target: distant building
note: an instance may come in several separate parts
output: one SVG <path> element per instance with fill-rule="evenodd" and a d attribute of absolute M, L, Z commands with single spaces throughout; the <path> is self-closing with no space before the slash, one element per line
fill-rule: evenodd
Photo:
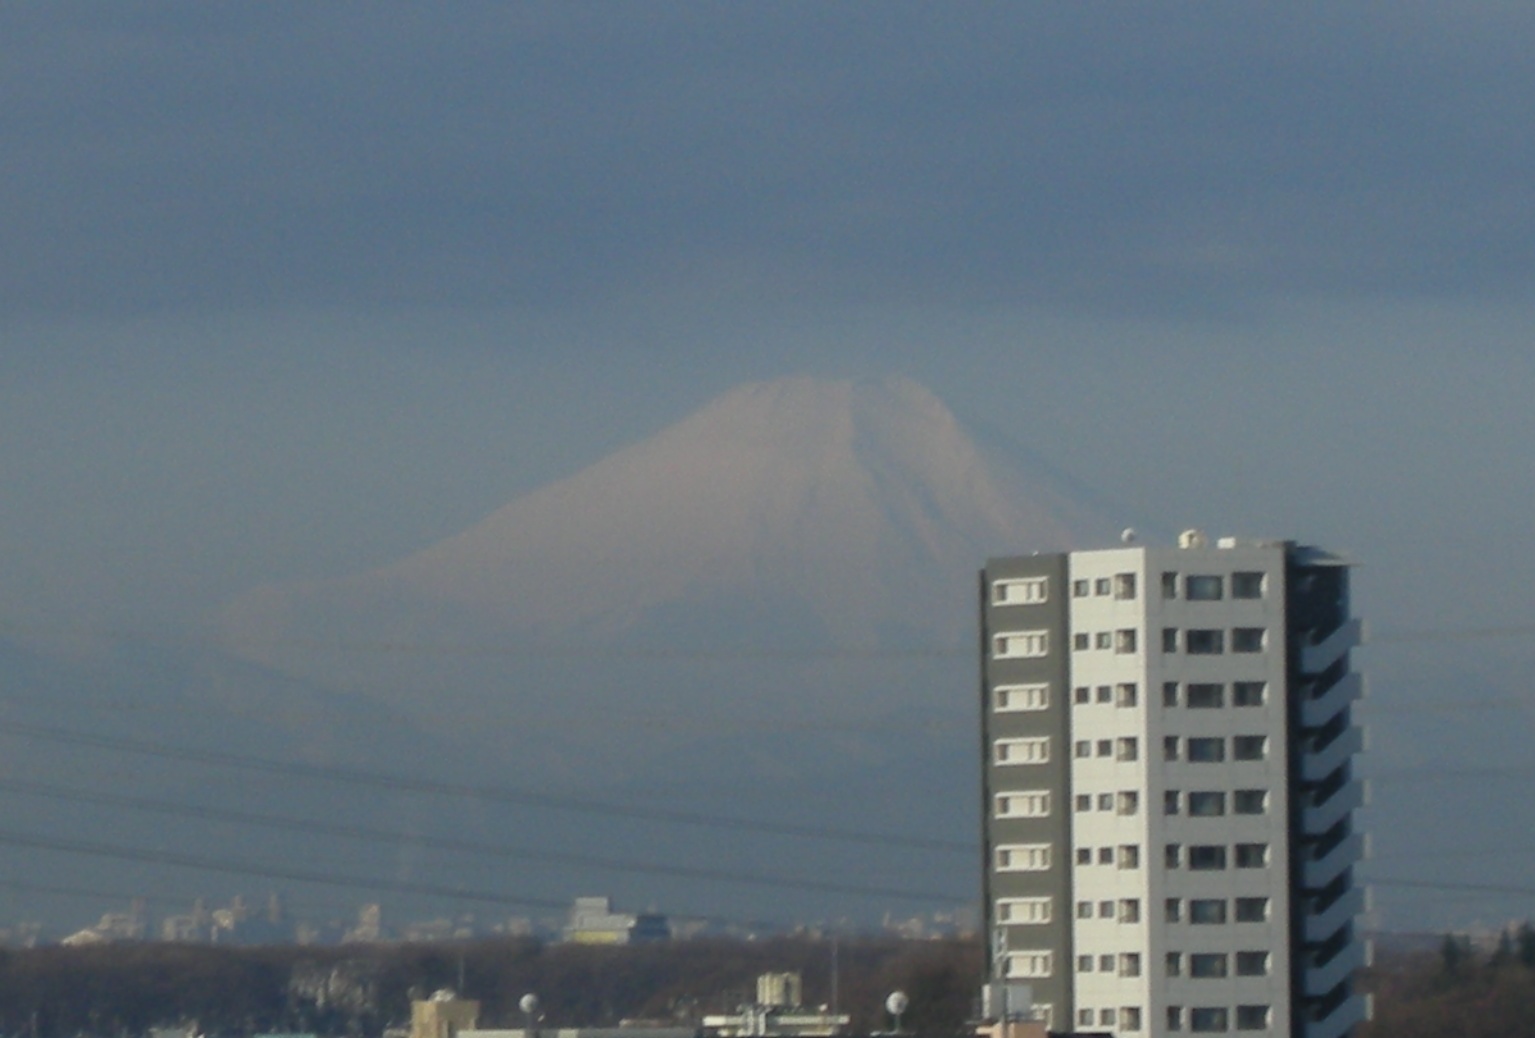
<path fill-rule="evenodd" d="M 654 913 L 631 914 L 614 912 L 609 897 L 577 897 L 574 902 L 567 925 L 564 929 L 564 939 L 572 943 L 617 945 L 667 940 L 671 935 L 666 916 Z"/>
<path fill-rule="evenodd" d="M 708 1038 L 827 1038 L 845 1033 L 850 1023 L 850 1015 L 831 1012 L 828 1007 L 805 1007 L 802 1003 L 803 979 L 797 972 L 760 974 L 757 981 L 757 1002 L 739 1007 L 735 1014 L 706 1015 L 702 1022 L 701 1033 Z"/>
<path fill-rule="evenodd" d="M 1289 1038 L 1344 1038 L 1368 1013 L 1353 977 L 1369 953 L 1353 922 L 1364 901 L 1353 875 L 1365 847 L 1353 821 L 1364 794 L 1352 762 L 1363 741 L 1350 713 L 1362 687 L 1349 662 L 1362 628 L 1350 615 L 1347 561 L 1291 542 L 1207 538 L 1187 530 L 1176 547 L 1138 547 L 992 559 L 982 574 L 985 909 L 994 1002 L 992 1015 L 1047 1021 L 1053 1030 L 1099 1031 L 1120 1036 L 1231 1032 Z"/>

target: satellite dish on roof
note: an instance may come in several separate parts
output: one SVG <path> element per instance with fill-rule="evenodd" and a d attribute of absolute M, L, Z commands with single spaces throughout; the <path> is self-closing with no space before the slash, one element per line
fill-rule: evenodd
<path fill-rule="evenodd" d="M 1135 543 L 1137 536 L 1136 530 L 1127 527 L 1121 532 L 1120 539 L 1123 544 L 1128 545 Z"/>

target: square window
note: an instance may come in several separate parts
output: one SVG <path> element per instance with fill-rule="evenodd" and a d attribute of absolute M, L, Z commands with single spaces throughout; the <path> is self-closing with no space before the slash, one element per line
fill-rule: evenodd
<path fill-rule="evenodd" d="M 1207 655 L 1222 654 L 1224 650 L 1224 631 L 1219 629 L 1190 629 L 1185 632 L 1185 651 L 1191 655 Z"/>
<path fill-rule="evenodd" d="M 1104 577 L 1102 578 L 1097 578 L 1094 583 L 1094 593 L 1098 596 L 1108 596 L 1111 592 L 1111 583 L 1110 578 Z"/>
<path fill-rule="evenodd" d="M 1094 1021 L 1094 1017 L 1093 1010 L 1086 1008 L 1078 1010 L 1078 1026 L 1091 1027 Z"/>
<path fill-rule="evenodd" d="M 1165 972 L 1167 976 L 1172 977 L 1180 976 L 1182 972 L 1182 957 L 1181 953 L 1175 952 L 1168 952 L 1165 956 Z"/>
<path fill-rule="evenodd" d="M 1098 795 L 1098 809 L 1104 811 L 1109 811 L 1113 810 L 1113 793 L 1103 793 Z"/>
<path fill-rule="evenodd" d="M 1266 1030 L 1269 1026 L 1269 1007 L 1265 1005 L 1237 1005 L 1236 1010 L 1236 1030 Z"/>
<path fill-rule="evenodd" d="M 1164 682 L 1162 688 L 1162 701 L 1164 707 L 1177 707 L 1179 700 L 1179 686 L 1177 682 Z"/>
<path fill-rule="evenodd" d="M 1226 901 L 1222 899 L 1190 899 L 1189 904 L 1189 922 L 1193 925 L 1217 925 L 1226 923 Z"/>
<path fill-rule="evenodd" d="M 1114 859 L 1114 849 L 1111 847 L 1103 847 L 1098 849 L 1098 863 L 1102 865 L 1109 865 L 1113 863 Z"/>
<path fill-rule="evenodd" d="M 1076 848 L 1076 863 L 1079 865 L 1090 865 L 1092 862 L 1092 852 L 1091 848 Z"/>
<path fill-rule="evenodd" d="M 1269 953 L 1265 951 L 1238 951 L 1236 955 L 1236 973 L 1240 976 L 1266 976 L 1269 972 Z"/>
<path fill-rule="evenodd" d="M 1115 902 L 1111 900 L 1099 901 L 1098 908 L 1098 917 L 1104 919 L 1114 919 Z"/>
<path fill-rule="evenodd" d="M 1086 686 L 1077 686 L 1073 692 L 1073 701 L 1077 704 L 1086 704 L 1090 702 L 1091 696 L 1090 689 Z"/>
<path fill-rule="evenodd" d="M 1265 580 L 1263 572 L 1234 572 L 1231 576 L 1231 596 L 1235 599 L 1259 599 L 1263 597 Z"/>
<path fill-rule="evenodd" d="M 1182 913 L 1182 900 L 1178 898 L 1169 898 L 1165 900 L 1164 911 L 1164 918 L 1167 923 L 1177 923 L 1181 921 Z"/>
<path fill-rule="evenodd" d="M 1123 869 L 1136 869 L 1140 867 L 1139 850 L 1138 845 L 1120 845 L 1118 859 L 1118 868 Z"/>
<path fill-rule="evenodd" d="M 1182 859 L 1182 846 L 1178 843 L 1167 843 L 1164 847 L 1164 867 L 1170 869 L 1175 869 L 1180 867 Z"/>
<path fill-rule="evenodd" d="M 1091 901 L 1084 900 L 1076 902 L 1076 916 L 1080 919 L 1088 919 L 1092 918 L 1093 912 L 1093 906 Z"/>
<path fill-rule="evenodd" d="M 1114 597 L 1119 600 L 1133 600 L 1136 596 L 1136 573 L 1118 573 L 1114 578 Z"/>
<path fill-rule="evenodd" d="M 1166 1019 L 1167 1023 L 1166 1028 L 1169 1031 L 1181 1031 L 1183 1027 L 1183 1010 L 1181 1006 L 1168 1006 L 1166 1010 Z"/>
<path fill-rule="evenodd" d="M 1100 972 L 1105 972 L 1112 973 L 1115 968 L 1115 956 L 1112 954 L 1099 955 L 1098 967 Z"/>
<path fill-rule="evenodd" d="M 1165 571 L 1161 575 L 1162 598 L 1166 599 L 1177 599 L 1178 576 L 1177 572 Z"/>
<path fill-rule="evenodd" d="M 1090 811 L 1092 807 L 1092 797 L 1088 794 L 1077 794 L 1074 798 L 1074 810 L 1078 812 Z"/>
<path fill-rule="evenodd" d="M 1109 1008 L 1099 1010 L 1099 1025 L 1108 1027 L 1114 1026 L 1116 1019 L 1115 1009 Z"/>
<path fill-rule="evenodd" d="M 1164 791 L 1164 815 L 1176 815 L 1180 813 L 1180 807 L 1181 795 L 1179 791 L 1173 790 Z"/>
<path fill-rule="evenodd" d="M 1138 741 L 1136 737 L 1121 737 L 1116 742 L 1116 759 L 1120 761 L 1134 761 L 1138 759 Z"/>
<path fill-rule="evenodd" d="M 1111 757 L 1113 753 L 1113 741 L 1109 739 L 1097 740 L 1096 747 L 1096 755 L 1099 757 Z"/>
<path fill-rule="evenodd" d="M 1112 642 L 1112 636 L 1111 632 L 1105 631 L 1095 633 L 1095 648 L 1100 649 L 1110 649 Z"/>
<path fill-rule="evenodd" d="M 1080 632 L 1073 634 L 1072 642 L 1074 650 L 1080 651 L 1088 649 L 1090 646 L 1089 634 Z"/>
<path fill-rule="evenodd" d="M 1207 1033 L 1216 1033 L 1228 1031 L 1228 1010 L 1224 1007 L 1194 1007 L 1189 1010 L 1190 1030 L 1194 1032 Z"/>
<path fill-rule="evenodd" d="M 1138 791 L 1123 791 L 1118 794 L 1116 808 L 1117 815 L 1126 816 L 1132 816 L 1138 814 L 1139 804 Z"/>
<path fill-rule="evenodd" d="M 1101 685 L 1096 687 L 1096 702 L 1106 704 L 1112 702 L 1113 696 L 1112 686 L 1106 685 Z"/>
<path fill-rule="evenodd" d="M 1188 761 L 1193 762 L 1219 762 L 1224 760 L 1224 739 L 1217 737 L 1192 737 L 1187 740 Z"/>
<path fill-rule="evenodd" d="M 1232 692 L 1232 702 L 1234 707 L 1262 707 L 1266 700 L 1266 682 L 1260 681 L 1234 682 Z"/>
<path fill-rule="evenodd" d="M 1118 915 L 1119 923 L 1132 924 L 1140 922 L 1140 903 L 1138 899 L 1123 899 L 1119 901 Z"/>
<path fill-rule="evenodd" d="M 1086 973 L 1093 972 L 1094 962 L 1094 957 L 1091 955 L 1079 955 L 1077 961 L 1077 968 L 1078 972 Z"/>
<path fill-rule="evenodd" d="M 1115 632 L 1115 638 L 1114 647 L 1117 654 L 1133 654 L 1137 652 L 1137 630 L 1133 628 L 1120 629 Z"/>
<path fill-rule="evenodd" d="M 1188 600 L 1195 601 L 1209 601 L 1220 600 L 1223 596 L 1223 577 L 1216 575 L 1189 575 L 1185 580 L 1185 595 Z"/>
<path fill-rule="evenodd" d="M 1266 645 L 1266 630 L 1262 628 L 1255 628 L 1241 627 L 1232 629 L 1231 636 L 1232 653 L 1259 653 L 1263 651 Z"/>
<path fill-rule="evenodd" d="M 1189 956 L 1189 976 L 1193 978 L 1210 979 L 1227 977 L 1228 962 L 1226 953 L 1194 953 Z"/>
<path fill-rule="evenodd" d="M 1179 759 L 1180 755 L 1179 751 L 1180 745 L 1179 737 L 1175 736 L 1165 736 L 1163 742 L 1164 759 L 1168 761 L 1175 761 Z"/>
<path fill-rule="evenodd" d="M 1137 977 L 1141 975 L 1141 956 L 1137 953 L 1121 953 L 1119 964 L 1119 975 L 1125 977 Z"/>
<path fill-rule="evenodd" d="M 1250 815 L 1260 815 L 1266 813 L 1268 795 L 1266 790 L 1258 789 L 1246 789 L 1233 792 L 1233 814 Z"/>
<path fill-rule="evenodd" d="M 1227 854 L 1225 845 L 1190 845 L 1188 849 L 1188 869 L 1193 870 L 1221 870 L 1227 868 Z"/>
<path fill-rule="evenodd" d="M 1127 683 L 1119 683 L 1116 687 L 1115 695 L 1116 706 L 1123 708 L 1133 708 L 1137 706 L 1138 700 L 1138 687 L 1136 683 L 1129 682 Z"/>
<path fill-rule="evenodd" d="M 1137 1033 L 1142 1027 L 1141 1009 L 1137 1007 L 1125 1007 L 1120 1010 L 1120 1030 Z"/>
<path fill-rule="evenodd" d="M 1241 761 L 1257 761 L 1262 760 L 1266 757 L 1267 737 L 1259 735 L 1233 736 L 1233 759 Z"/>
<path fill-rule="evenodd" d="M 1265 897 L 1240 897 L 1235 899 L 1234 914 L 1236 922 L 1266 922 L 1269 914 L 1269 899 Z"/>
<path fill-rule="evenodd" d="M 1074 756 L 1078 758 L 1086 758 L 1091 756 L 1091 743 L 1087 740 L 1080 740 L 1074 743 Z"/>
<path fill-rule="evenodd" d="M 1089 593 L 1089 581 L 1082 579 L 1073 581 L 1073 597 L 1086 597 Z"/>
<path fill-rule="evenodd" d="M 1233 849 L 1234 863 L 1236 868 L 1265 868 L 1268 864 L 1268 845 L 1264 843 L 1237 843 Z"/>
<path fill-rule="evenodd" d="M 1218 683 L 1190 683 L 1186 690 L 1186 706 L 1191 709 L 1205 709 L 1222 708 L 1224 687 Z"/>
<path fill-rule="evenodd" d="M 1179 646 L 1179 630 L 1176 628 L 1164 628 L 1162 631 L 1162 651 L 1165 653 L 1177 653 Z"/>
<path fill-rule="evenodd" d="M 1212 817 L 1225 815 L 1225 796 L 1224 792 L 1208 791 L 1197 791 L 1188 793 L 1188 812 L 1190 816 L 1201 817 Z"/>

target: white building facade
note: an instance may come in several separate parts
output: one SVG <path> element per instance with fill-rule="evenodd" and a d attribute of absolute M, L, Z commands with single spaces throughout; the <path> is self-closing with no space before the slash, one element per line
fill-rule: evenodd
<path fill-rule="evenodd" d="M 1347 563 L 1333 555 L 1287 542 L 1206 538 L 1189 530 L 1176 548 L 1132 547 L 991 560 L 982 575 L 985 882 L 993 977 L 1028 987 L 1036 1013 L 1054 1028 L 1138 1036 L 1224 1033 L 1340 1038 L 1365 1017 L 1366 1003 L 1352 981 L 1367 952 L 1353 928 L 1363 898 L 1352 879 L 1364 845 L 1352 822 L 1364 790 L 1351 762 L 1362 743 L 1349 711 L 1362 688 L 1348 661 L 1361 629 L 1349 613 Z"/>

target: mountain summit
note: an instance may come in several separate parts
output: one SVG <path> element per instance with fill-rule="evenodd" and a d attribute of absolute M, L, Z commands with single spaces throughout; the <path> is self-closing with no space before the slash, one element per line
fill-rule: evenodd
<path fill-rule="evenodd" d="M 1113 527 L 1041 475 L 984 454 L 935 395 L 907 379 L 858 382 L 794 378 L 739 387 L 665 430 L 561 481 L 516 499 L 468 530 L 385 567 L 338 580 L 266 587 L 231 605 L 225 630 L 243 654 L 269 665 L 366 689 L 397 679 L 400 659 L 439 649 L 412 680 L 426 682 L 438 709 L 462 702 L 452 689 L 474 655 L 515 660 L 519 695 L 539 696 L 527 677 L 554 656 L 839 653 L 969 648 L 975 573 L 990 553 L 1065 549 L 1101 539 Z M 321 643 L 350 647 L 340 654 L 317 655 Z M 482 676 L 474 701 L 492 694 Z M 407 707 L 411 696 L 403 691 L 390 698 Z M 632 667 L 620 681 L 633 689 Z"/>

